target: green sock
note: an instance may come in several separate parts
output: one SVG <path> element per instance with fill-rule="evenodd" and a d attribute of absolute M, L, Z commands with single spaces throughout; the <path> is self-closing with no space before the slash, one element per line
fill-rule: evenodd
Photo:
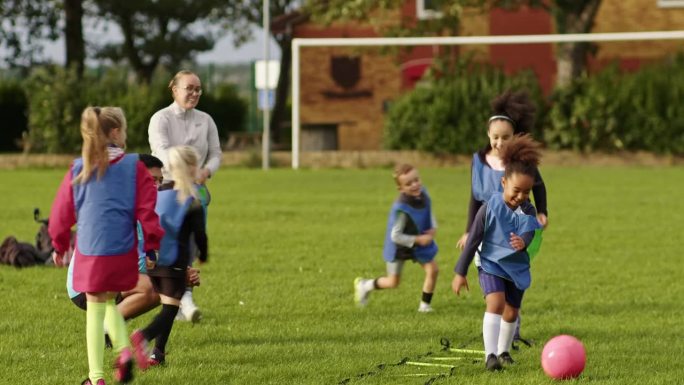
<path fill-rule="evenodd" d="M 125 321 L 123 317 L 118 310 L 113 299 L 105 302 L 106 310 L 104 317 L 112 343 L 114 351 L 118 353 L 125 347 L 130 347 L 130 343 L 127 332 Z"/>
<path fill-rule="evenodd" d="M 104 357 L 104 330 L 103 323 L 105 316 L 105 303 L 99 302 L 87 302 L 87 318 L 86 333 L 89 373 L 89 378 L 94 385 L 100 379 L 104 378 L 104 367 L 103 363 Z"/>

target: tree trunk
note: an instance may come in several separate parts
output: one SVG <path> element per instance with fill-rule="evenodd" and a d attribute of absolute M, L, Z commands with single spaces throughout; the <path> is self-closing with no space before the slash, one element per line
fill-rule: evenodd
<path fill-rule="evenodd" d="M 275 105 L 271 117 L 270 126 L 271 138 L 273 143 L 281 143 L 284 138 L 282 136 L 282 124 L 284 120 L 287 106 L 287 102 L 289 91 L 291 60 L 292 53 L 291 48 L 291 36 L 287 33 L 283 38 L 277 41 L 281 50 L 280 72 L 275 97 Z"/>
<path fill-rule="evenodd" d="M 583 42 L 579 43 L 569 43 L 559 44 L 557 51 L 557 71 L 556 86 L 560 88 L 569 85 L 572 81 L 574 79 L 580 76 L 586 69 L 586 61 L 590 46 L 590 44 Z"/>
<path fill-rule="evenodd" d="M 582 2 L 577 1 L 563 2 L 557 2 L 556 7 L 552 10 L 554 16 L 558 33 L 568 34 L 583 33 L 590 33 L 593 27 L 594 20 L 602 0 L 585 0 Z M 557 71 L 556 86 L 560 88 L 567 86 L 575 78 L 579 76 L 585 71 L 587 62 L 587 56 L 592 47 L 592 43 L 582 42 L 576 43 L 564 43 L 558 44 L 556 57 L 557 65 Z"/>
<path fill-rule="evenodd" d="M 65 22 L 66 65 L 66 67 L 75 66 L 78 74 L 79 78 L 83 75 L 84 70 L 85 52 L 85 47 L 82 26 L 83 11 L 82 0 L 64 0 Z"/>

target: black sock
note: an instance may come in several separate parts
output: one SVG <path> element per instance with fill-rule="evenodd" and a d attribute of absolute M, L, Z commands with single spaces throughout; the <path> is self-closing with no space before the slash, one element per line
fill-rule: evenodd
<path fill-rule="evenodd" d="M 379 278 L 375 278 L 377 279 L 374 279 L 373 284 L 375 290 L 377 290 L 381 289 L 378 284 L 378 282 Z"/>
<path fill-rule="evenodd" d="M 434 293 L 429 293 L 423 292 L 422 295 L 422 301 L 430 305 L 433 294 Z"/>
<path fill-rule="evenodd" d="M 147 327 L 142 330 L 142 333 L 146 340 L 150 341 L 151 340 L 160 337 L 162 333 L 166 333 L 166 339 L 167 337 L 176 315 L 178 311 L 179 307 L 174 305 L 162 304 L 162 308 L 160 312 Z M 164 339 L 164 346 L 166 342 Z M 165 332 L 168 330 L 168 333 Z"/>
<path fill-rule="evenodd" d="M 171 316 L 167 315 L 166 324 L 165 322 L 164 327 L 159 334 L 155 340 L 155 346 L 160 352 L 165 353 L 165 347 L 172 329 L 174 320 L 179 309 L 179 306 L 169 305 L 162 305 L 168 308 L 167 311 Z M 164 309 L 161 310 L 164 311 Z"/>

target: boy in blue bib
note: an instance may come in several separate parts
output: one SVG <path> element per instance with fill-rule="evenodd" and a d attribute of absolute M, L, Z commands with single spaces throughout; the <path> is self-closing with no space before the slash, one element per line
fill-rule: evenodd
<path fill-rule="evenodd" d="M 480 284 L 485 295 L 486 307 L 483 322 L 483 335 L 485 350 L 486 366 L 487 370 L 500 370 L 505 365 L 514 363 L 509 353 L 514 336 L 518 314 L 524 292 L 531 285 L 530 266 L 530 258 L 527 249 L 541 225 L 536 217 L 536 211 L 529 201 L 529 196 L 534 184 L 540 157 L 540 145 L 527 135 L 514 137 L 501 148 L 501 156 L 505 169 L 501 182 L 503 189 L 503 193 L 493 193 L 478 211 L 469 232 L 466 244 L 455 268 L 455 276 L 452 282 L 452 289 L 458 296 L 464 287 L 468 291 L 467 270 L 477 251 L 480 256 L 480 265 L 478 269 Z"/>
<path fill-rule="evenodd" d="M 425 271 L 425 278 L 421 300 L 418 312 L 432 312 L 431 301 L 438 273 L 438 268 L 434 259 L 438 250 L 434 238 L 437 225 L 431 210 L 431 201 L 427 192 L 423 187 L 417 169 L 407 164 L 402 164 L 395 169 L 394 176 L 400 195 L 391 207 L 388 220 L 383 251 L 383 255 L 387 268 L 387 275 L 376 279 L 368 279 L 358 278 L 354 281 L 355 299 L 358 305 L 362 307 L 366 305 L 371 291 L 398 287 L 403 266 L 405 261 L 412 260 L 419 263 Z"/>

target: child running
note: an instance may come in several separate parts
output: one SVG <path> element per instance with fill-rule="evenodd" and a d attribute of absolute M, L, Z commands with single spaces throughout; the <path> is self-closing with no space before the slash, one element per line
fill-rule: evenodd
<path fill-rule="evenodd" d="M 487 134 L 490 142 L 481 150 L 473 154 L 471 173 L 471 192 L 469 204 L 466 231 L 458 241 L 457 245 L 461 250 L 465 246 L 470 228 L 479 209 L 489 198 L 494 193 L 502 191 L 501 179 L 504 173 L 504 169 L 500 154 L 501 147 L 516 135 L 529 132 L 533 125 L 535 112 L 535 108 L 527 93 L 523 91 L 515 92 L 508 90 L 491 101 L 492 114 L 487 123 Z M 544 227 L 548 226 L 547 196 L 545 184 L 537 169 L 532 193 L 537 211 L 537 218 Z M 531 344 L 520 337 L 520 316 L 516 329 L 515 340 L 519 340 L 528 345 Z M 479 266 L 479 259 L 476 253 L 475 264 Z"/>
<path fill-rule="evenodd" d="M 166 233 L 162 241 L 158 261 L 155 253 L 148 253 L 148 273 L 155 289 L 161 297 L 162 308 L 160 312 L 148 326 L 141 330 L 135 330 L 130 339 L 138 346 L 146 346 L 147 341 L 155 340 L 155 346 L 148 360 L 149 365 L 155 366 L 165 363 L 166 353 L 166 346 L 181 300 L 186 288 L 186 272 L 190 258 L 190 243 L 192 234 L 199 251 L 199 260 L 207 261 L 208 249 L 203 208 L 199 200 L 197 191 L 193 182 L 199 167 L 197 152 L 190 146 L 180 146 L 169 149 L 169 166 L 173 181 L 172 189 L 163 190 L 159 192 L 156 209 Z M 136 352 L 136 354 L 148 354 L 145 352 Z"/>
<path fill-rule="evenodd" d="M 534 185 L 540 158 L 540 145 L 526 134 L 509 139 L 500 149 L 500 157 L 504 166 L 504 175 L 500 182 L 503 188 L 503 193 L 493 193 L 487 201 L 481 205 L 473 221 L 465 247 L 456 265 L 452 288 L 458 296 L 463 288 L 469 290 L 467 278 L 468 268 L 479 246 L 480 263 L 478 267 L 479 281 L 485 296 L 486 308 L 483 321 L 483 335 L 485 351 L 486 368 L 492 371 L 501 369 L 505 365 L 513 363 L 510 353 L 520 306 L 524 292 L 530 286 L 531 280 L 529 258 L 526 248 L 532 242 L 535 232 L 541 225 L 536 218 L 536 210 L 529 201 L 529 195 Z"/>
<path fill-rule="evenodd" d="M 126 121 L 122 110 L 117 107 L 88 107 L 82 112 L 80 129 L 83 139 L 82 158 L 76 159 L 62 181 L 53 204 L 49 222 L 49 231 L 54 249 L 53 260 L 57 266 L 63 265 L 65 253 L 69 247 L 71 226 L 77 224 L 76 242 L 73 261 L 73 287 L 77 291 L 86 293 L 87 307 L 86 337 L 89 369 L 89 376 L 81 383 L 87 385 L 104 385 L 104 326 L 106 322 L 115 350 L 118 354 L 115 364 L 114 379 L 125 384 L 133 379 L 132 362 L 133 358 L 124 320 L 117 308 L 114 299 L 117 293 L 133 289 L 138 279 L 138 259 L 136 229 L 137 220 L 142 225 L 146 247 L 150 250 L 158 249 L 164 232 L 159 223 L 159 219 L 154 210 L 157 191 L 152 177 L 136 154 L 125 154 L 126 132 Z M 138 360 L 139 367 L 145 368 L 148 363 L 144 360 Z"/>
<path fill-rule="evenodd" d="M 387 275 L 374 279 L 357 278 L 354 282 L 355 294 L 355 300 L 359 306 L 363 307 L 367 305 L 369 295 L 371 291 L 398 287 L 402 271 L 405 261 L 412 260 L 419 263 L 426 273 L 418 312 L 432 312 L 431 302 L 438 274 L 438 267 L 434 259 L 439 249 L 434 241 L 437 226 L 431 207 L 431 199 L 423 186 L 417 169 L 410 164 L 401 164 L 395 168 L 393 176 L 400 194 L 390 210 L 383 251 L 383 257 L 386 263 Z"/>
<path fill-rule="evenodd" d="M 138 267 L 139 273 L 136 286 L 131 290 L 118 293 L 115 299 L 119 311 L 126 321 L 139 316 L 159 305 L 159 296 L 154 290 L 146 269 L 143 230 L 140 221 L 137 224 L 138 248 Z M 157 158 L 148 154 L 139 154 L 139 159 L 145 166 L 150 173 L 158 190 L 163 180 L 162 171 L 163 163 Z M 68 268 L 67 281 L 67 291 L 71 300 L 75 305 L 83 310 L 87 310 L 87 305 L 86 294 L 75 291 L 73 287 L 73 274 L 74 264 L 70 263 Z M 105 329 L 107 345 L 111 347 L 108 335 Z"/>

